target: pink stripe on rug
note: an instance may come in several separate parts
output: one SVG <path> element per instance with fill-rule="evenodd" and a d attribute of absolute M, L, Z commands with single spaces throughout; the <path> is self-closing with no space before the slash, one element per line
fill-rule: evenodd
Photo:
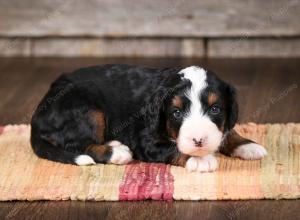
<path fill-rule="evenodd" d="M 119 200 L 143 200 L 147 199 L 158 200 L 170 200 L 173 198 L 174 184 L 174 179 L 170 171 L 170 166 L 165 164 L 145 163 L 135 162 L 126 166 L 124 177 L 119 189 Z"/>

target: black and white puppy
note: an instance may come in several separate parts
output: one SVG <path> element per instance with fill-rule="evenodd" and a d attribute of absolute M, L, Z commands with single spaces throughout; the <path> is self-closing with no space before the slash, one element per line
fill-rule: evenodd
<path fill-rule="evenodd" d="M 217 167 L 217 161 L 213 154 L 218 151 L 226 155 L 238 157 L 245 159 L 260 159 L 267 154 L 265 148 L 247 139 L 240 137 L 233 129 L 238 117 L 238 106 L 236 101 L 234 88 L 220 79 L 213 73 L 196 66 L 188 67 L 184 69 L 171 68 L 161 69 L 146 68 L 126 65 L 106 65 L 79 69 L 72 73 L 63 75 L 56 80 L 40 103 L 32 118 L 31 142 L 33 150 L 39 157 L 59 162 L 81 165 L 87 165 L 99 163 L 126 164 L 134 159 L 149 162 L 161 162 L 185 167 L 191 171 L 214 171 Z"/>

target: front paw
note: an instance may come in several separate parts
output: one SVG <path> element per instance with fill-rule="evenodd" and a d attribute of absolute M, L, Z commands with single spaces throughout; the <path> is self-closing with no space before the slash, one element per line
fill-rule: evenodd
<path fill-rule="evenodd" d="M 266 156 L 267 154 L 267 153 L 266 149 L 262 146 L 258 144 L 254 143 L 250 143 L 239 146 L 233 153 L 232 156 L 237 157 L 248 160 L 253 160 L 260 159 Z"/>
<path fill-rule="evenodd" d="M 216 170 L 218 165 L 217 159 L 212 155 L 207 155 L 203 157 L 190 157 L 187 161 L 185 167 L 188 171 L 193 172 L 191 171 L 204 172 L 211 172 Z"/>
<path fill-rule="evenodd" d="M 110 159 L 110 163 L 115 164 L 116 164 L 120 165 L 129 163 L 133 159 L 132 157 L 132 153 L 129 148 L 128 146 L 124 145 L 117 141 L 114 141 L 109 143 L 112 148 L 112 154 Z"/>

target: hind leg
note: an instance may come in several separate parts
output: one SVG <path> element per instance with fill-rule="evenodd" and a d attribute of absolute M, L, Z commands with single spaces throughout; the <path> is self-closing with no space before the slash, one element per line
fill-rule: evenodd
<path fill-rule="evenodd" d="M 120 142 L 115 140 L 106 142 L 104 132 L 105 134 L 105 126 L 106 128 L 105 120 L 105 116 L 103 112 L 99 110 L 90 112 L 90 122 L 92 123 L 93 131 L 93 139 L 96 141 L 92 144 L 86 145 L 82 154 L 75 158 L 75 163 L 79 165 L 88 165 L 97 163 L 101 163 L 106 164 L 106 163 L 117 164 L 125 164 L 129 163 L 132 159 L 132 153 L 128 147 Z"/>
<path fill-rule="evenodd" d="M 129 163 L 132 159 L 132 153 L 128 147 L 128 146 L 124 145 L 118 141 L 114 140 L 109 142 L 104 145 L 91 145 L 87 147 L 84 154 L 78 156 L 75 160 L 76 164 L 79 165 L 89 165 L 99 163 L 105 163 L 118 164 L 120 165 Z"/>

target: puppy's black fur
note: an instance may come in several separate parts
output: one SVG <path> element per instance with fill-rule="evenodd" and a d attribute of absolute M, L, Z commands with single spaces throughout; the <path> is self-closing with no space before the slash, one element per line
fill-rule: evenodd
<path fill-rule="evenodd" d="M 113 152 L 107 143 L 112 140 L 117 140 L 128 146 L 133 153 L 133 158 L 141 161 L 172 163 L 179 153 L 174 140 L 178 134 L 183 119 L 173 118 L 174 107 L 171 102 L 175 95 L 181 97 L 183 108 L 188 108 L 190 104 L 184 93 L 185 89 L 190 86 L 190 82 L 182 79 L 178 68 L 155 69 L 124 65 L 105 65 L 80 69 L 70 74 L 65 74 L 60 77 L 52 84 L 50 89 L 38 106 L 32 118 L 31 144 L 34 151 L 39 157 L 59 162 L 75 164 L 75 159 L 78 155 L 85 154 L 90 155 L 97 163 L 108 163 Z M 214 92 L 219 98 L 217 104 L 222 108 L 219 115 L 210 115 L 212 121 L 225 133 L 233 127 L 237 120 L 238 112 L 234 89 L 228 84 L 219 79 L 214 73 L 208 72 L 208 87 L 199 98 L 209 111 L 210 106 L 207 102 L 207 98 L 210 92 Z M 103 149 L 99 155 L 94 151 L 88 151 L 89 146 L 107 146 L 107 149 Z"/>

